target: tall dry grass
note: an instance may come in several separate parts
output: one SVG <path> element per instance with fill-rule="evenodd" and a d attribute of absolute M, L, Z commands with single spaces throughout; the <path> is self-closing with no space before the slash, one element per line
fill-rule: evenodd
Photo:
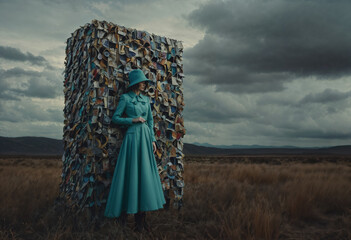
<path fill-rule="evenodd" d="M 132 231 L 133 217 L 129 216 L 128 228 L 122 229 L 110 219 L 104 219 L 99 230 L 78 224 L 80 219 L 66 215 L 52 207 L 58 192 L 61 170 L 61 163 L 59 159 L 0 159 L 0 214 L 1 218 L 0 239 L 123 239 L 127 238 L 136 239 L 351 239 L 351 164 L 347 162 L 339 163 L 324 163 L 306 164 L 290 162 L 279 165 L 261 164 L 221 163 L 212 158 L 213 164 L 188 162 L 185 166 L 185 180 L 184 207 L 179 213 L 175 209 L 155 211 L 147 213 L 147 218 L 154 228 L 154 233 L 138 235 Z"/>

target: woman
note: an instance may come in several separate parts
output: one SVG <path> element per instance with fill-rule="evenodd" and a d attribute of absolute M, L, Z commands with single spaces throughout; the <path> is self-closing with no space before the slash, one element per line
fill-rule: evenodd
<path fill-rule="evenodd" d="M 112 122 L 122 126 L 128 126 L 127 130 L 121 146 L 116 165 L 106 206 L 105 213 L 105 217 L 119 217 L 119 222 L 125 227 L 128 213 L 135 213 L 135 230 L 140 231 L 144 230 L 150 231 L 150 228 L 146 222 L 145 217 L 145 211 L 150 211 L 160 209 L 166 203 L 163 192 L 154 154 L 156 150 L 155 138 L 153 128 L 153 117 L 151 112 L 150 99 L 141 93 L 146 88 L 146 81 L 152 81 L 147 79 L 140 69 L 136 69 L 129 72 L 129 85 L 126 93 L 121 96 L 116 110 L 112 118 Z M 122 115 L 125 111 L 127 117 L 123 119 Z"/>

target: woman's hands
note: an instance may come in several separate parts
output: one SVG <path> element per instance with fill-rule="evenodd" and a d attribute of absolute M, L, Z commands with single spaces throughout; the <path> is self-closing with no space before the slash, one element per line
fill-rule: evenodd
<path fill-rule="evenodd" d="M 145 119 L 141 117 L 138 117 L 133 119 L 132 120 L 133 123 L 139 122 L 143 122 L 142 123 L 146 121 Z M 156 145 L 156 143 L 154 142 L 152 142 L 153 148 L 153 153 L 155 153 L 157 148 Z"/>
<path fill-rule="evenodd" d="M 136 123 L 137 122 L 144 122 L 147 120 L 143 119 L 145 118 L 140 117 L 132 119 L 132 122 Z"/>
<path fill-rule="evenodd" d="M 156 151 L 156 146 L 155 142 L 152 142 L 153 148 L 153 153 L 157 152 Z"/>

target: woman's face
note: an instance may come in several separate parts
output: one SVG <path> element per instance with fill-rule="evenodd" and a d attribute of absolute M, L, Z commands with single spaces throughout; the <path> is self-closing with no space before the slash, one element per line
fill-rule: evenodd
<path fill-rule="evenodd" d="M 145 81 L 141 82 L 139 84 L 139 89 L 140 91 L 144 91 L 146 86 L 146 85 Z"/>

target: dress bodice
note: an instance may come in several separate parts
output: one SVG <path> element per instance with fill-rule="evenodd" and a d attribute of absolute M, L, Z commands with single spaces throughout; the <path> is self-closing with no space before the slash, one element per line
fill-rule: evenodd
<path fill-rule="evenodd" d="M 148 97 L 140 93 L 141 94 L 137 95 L 132 91 L 131 91 L 126 94 L 129 96 L 129 101 L 126 102 L 126 115 L 133 118 L 141 116 L 142 117 L 145 119 L 146 119 L 146 117 L 149 105 L 148 107 L 149 100 Z"/>
<path fill-rule="evenodd" d="M 153 125 L 153 118 L 151 110 L 150 102 L 150 98 L 140 93 L 139 96 L 132 91 L 130 91 L 121 95 L 117 108 L 112 118 L 112 122 L 116 123 L 116 124 L 128 127 L 127 133 L 132 133 L 135 127 L 143 127 L 140 125 L 146 124 L 149 128 L 152 140 L 156 141 L 154 134 Z M 147 120 L 143 123 L 139 122 L 136 123 L 132 122 L 133 118 L 138 118 L 136 117 L 141 117 Z M 126 118 L 122 117 L 122 114 L 125 112 L 127 116 Z"/>

